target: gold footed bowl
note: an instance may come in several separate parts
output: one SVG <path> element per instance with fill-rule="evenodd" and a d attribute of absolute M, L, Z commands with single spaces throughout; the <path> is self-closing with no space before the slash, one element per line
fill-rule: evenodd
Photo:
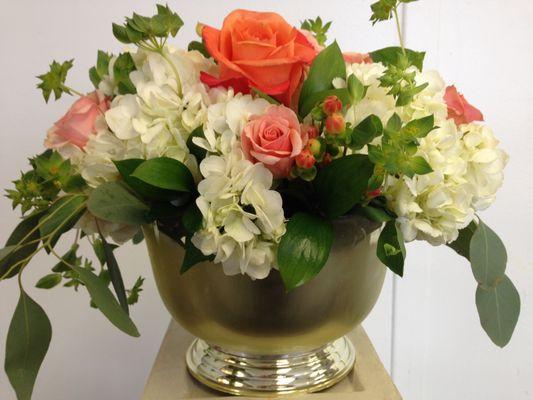
<path fill-rule="evenodd" d="M 320 391 L 337 383 L 349 373 L 355 363 L 355 350 L 345 335 L 361 323 L 375 305 L 383 285 L 386 269 L 375 255 L 379 230 L 377 225 L 361 217 L 351 216 L 334 221 L 334 239 L 328 262 L 315 279 L 287 293 L 278 272 L 274 269 L 266 279 L 253 281 L 247 276 L 225 276 L 221 266 L 210 262 L 200 263 L 184 274 L 179 273 L 184 254 L 183 247 L 153 226 L 143 228 L 157 286 L 164 303 L 174 319 L 197 338 L 190 347 L 186 356 L 188 370 L 194 378 L 213 389 L 231 394 L 268 397 Z"/>

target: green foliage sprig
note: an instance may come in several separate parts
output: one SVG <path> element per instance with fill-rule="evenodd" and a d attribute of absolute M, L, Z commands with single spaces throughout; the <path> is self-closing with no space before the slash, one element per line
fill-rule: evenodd
<path fill-rule="evenodd" d="M 37 76 L 37 77 L 41 82 L 37 84 L 37 88 L 41 89 L 45 100 L 47 103 L 53 91 L 56 101 L 62 96 L 63 92 L 70 95 L 73 93 L 81 96 L 83 94 L 69 87 L 65 84 L 68 72 L 73 66 L 73 59 L 60 63 L 54 60 L 50 65 L 50 69 L 47 73 Z"/>
<path fill-rule="evenodd" d="M 331 21 L 324 23 L 323 22 L 320 16 L 319 16 L 314 19 L 308 19 L 304 20 L 301 24 L 301 28 L 311 32 L 317 41 L 319 45 L 324 46 L 327 40 L 327 33 L 331 25 Z"/>

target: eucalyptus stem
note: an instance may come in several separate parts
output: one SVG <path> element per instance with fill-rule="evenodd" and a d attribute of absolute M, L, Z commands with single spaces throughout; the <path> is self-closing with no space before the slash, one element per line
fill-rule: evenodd
<path fill-rule="evenodd" d="M 394 18 L 396 23 L 397 32 L 399 39 L 400 44 L 403 54 L 406 55 L 406 54 L 403 37 L 402 33 L 401 28 L 400 22 L 397 10 L 397 6 L 396 5 L 393 9 Z"/>

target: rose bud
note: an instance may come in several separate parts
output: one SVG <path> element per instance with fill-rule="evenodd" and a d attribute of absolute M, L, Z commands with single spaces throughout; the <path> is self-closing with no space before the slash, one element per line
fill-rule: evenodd
<path fill-rule="evenodd" d="M 321 143 L 319 140 L 315 139 L 310 139 L 307 145 L 307 147 L 313 156 L 316 156 L 320 154 L 321 150 Z"/>
<path fill-rule="evenodd" d="M 314 139 L 318 137 L 319 136 L 319 132 L 317 127 L 313 124 L 303 124 L 301 128 L 301 130 L 304 136 L 307 135 L 309 140 L 310 139 Z"/>
<path fill-rule="evenodd" d="M 315 158 L 309 149 L 304 149 L 297 157 L 296 155 L 295 161 L 297 166 L 304 169 L 308 169 L 312 167 L 315 164 L 316 160 Z"/>
<path fill-rule="evenodd" d="M 331 154 L 329 153 L 325 153 L 322 160 L 322 165 L 326 166 L 330 164 L 333 160 L 333 158 Z"/>
<path fill-rule="evenodd" d="M 326 125 L 326 132 L 329 134 L 339 134 L 344 132 L 346 124 L 342 114 L 338 113 L 334 113 L 336 114 L 329 115 L 326 120 L 325 127 Z"/>
<path fill-rule="evenodd" d="M 342 103 L 338 97 L 333 95 L 332 96 L 328 96 L 324 101 L 323 106 L 323 111 L 328 115 L 329 115 L 340 112 L 342 108 Z"/>

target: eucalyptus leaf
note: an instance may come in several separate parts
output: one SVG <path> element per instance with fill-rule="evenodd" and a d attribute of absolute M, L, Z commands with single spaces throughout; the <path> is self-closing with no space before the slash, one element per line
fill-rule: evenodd
<path fill-rule="evenodd" d="M 0 250 L 3 256 L 0 256 L 0 279 L 11 278 L 17 274 L 21 267 L 25 266 L 29 261 L 22 263 L 21 261 L 30 256 L 37 248 L 39 244 L 40 233 L 37 227 L 40 219 L 46 211 L 35 212 L 23 219 L 12 232 L 7 241 L 4 249 Z M 8 273 L 8 272 L 17 262 L 21 262 L 19 266 Z M 11 252 L 9 252 L 9 257 L 7 257 L 7 248 L 11 248 Z M 21 245 L 15 252 L 15 247 L 20 244 Z"/>
<path fill-rule="evenodd" d="M 5 360 L 5 370 L 10 382 L 16 393 L 18 400 L 30 400 L 38 372 L 48 350 L 52 334 L 51 324 L 44 310 L 21 289 L 20 297 L 9 327 L 6 343 Z"/>
<path fill-rule="evenodd" d="M 91 194 L 87 202 L 87 207 L 90 212 L 97 217 L 107 221 L 127 224 L 132 225 L 140 225 L 151 222 L 148 216 L 150 208 L 127 190 L 124 186 L 117 182 L 107 182 L 96 188 Z"/>
<path fill-rule="evenodd" d="M 451 248 L 455 251 L 460 255 L 464 257 L 470 261 L 470 245 L 471 239 L 473 235 L 477 228 L 477 222 L 472 221 L 468 226 L 460 230 L 458 237 L 455 241 L 447 244 L 447 246 Z"/>
<path fill-rule="evenodd" d="M 492 341 L 499 347 L 503 347 L 510 341 L 517 323 L 521 307 L 519 294 L 510 279 L 505 274 L 495 286 L 490 286 L 478 285 L 476 293 L 476 304 L 480 319 L 481 325 Z"/>
<path fill-rule="evenodd" d="M 103 248 L 107 267 L 109 274 L 110 279 L 116 294 L 119 302 L 124 311 L 129 314 L 128 302 L 127 299 L 126 292 L 121 272 L 113 252 L 114 248 L 105 240 L 104 236 L 100 233 L 100 238 Z"/>
<path fill-rule="evenodd" d="M 71 268 L 79 275 L 79 279 L 84 283 L 91 297 L 91 299 L 98 308 L 107 318 L 110 322 L 122 331 L 131 336 L 138 337 L 140 335 L 134 323 L 117 301 L 105 283 L 96 275 L 88 269 L 72 265 Z"/>
<path fill-rule="evenodd" d="M 57 200 L 41 218 L 39 222 L 40 226 L 39 231 L 47 252 L 55 246 L 62 234 L 73 228 L 76 223 L 85 211 L 87 198 L 85 195 L 74 195 L 63 197 Z"/>
<path fill-rule="evenodd" d="M 362 200 L 368 186 L 368 182 L 373 172 L 373 165 L 366 155 L 355 154 L 336 159 L 319 171 L 317 177 L 314 181 L 319 204 L 321 209 L 329 218 L 334 219 L 346 213 Z"/>
<path fill-rule="evenodd" d="M 277 259 L 280 273 L 287 291 L 290 291 L 314 278 L 322 269 L 327 262 L 333 241 L 333 230 L 330 222 L 320 217 L 314 215 L 303 213 L 297 213 L 288 221 L 286 233 L 282 237 L 278 249 Z"/>
<path fill-rule="evenodd" d="M 477 282 L 485 286 L 494 286 L 498 280 L 502 279 L 505 273 L 507 260 L 507 255 L 505 247 L 500 238 L 486 225 L 480 220 L 476 229 L 471 238 L 469 252 L 472 269 L 475 278 Z"/>

